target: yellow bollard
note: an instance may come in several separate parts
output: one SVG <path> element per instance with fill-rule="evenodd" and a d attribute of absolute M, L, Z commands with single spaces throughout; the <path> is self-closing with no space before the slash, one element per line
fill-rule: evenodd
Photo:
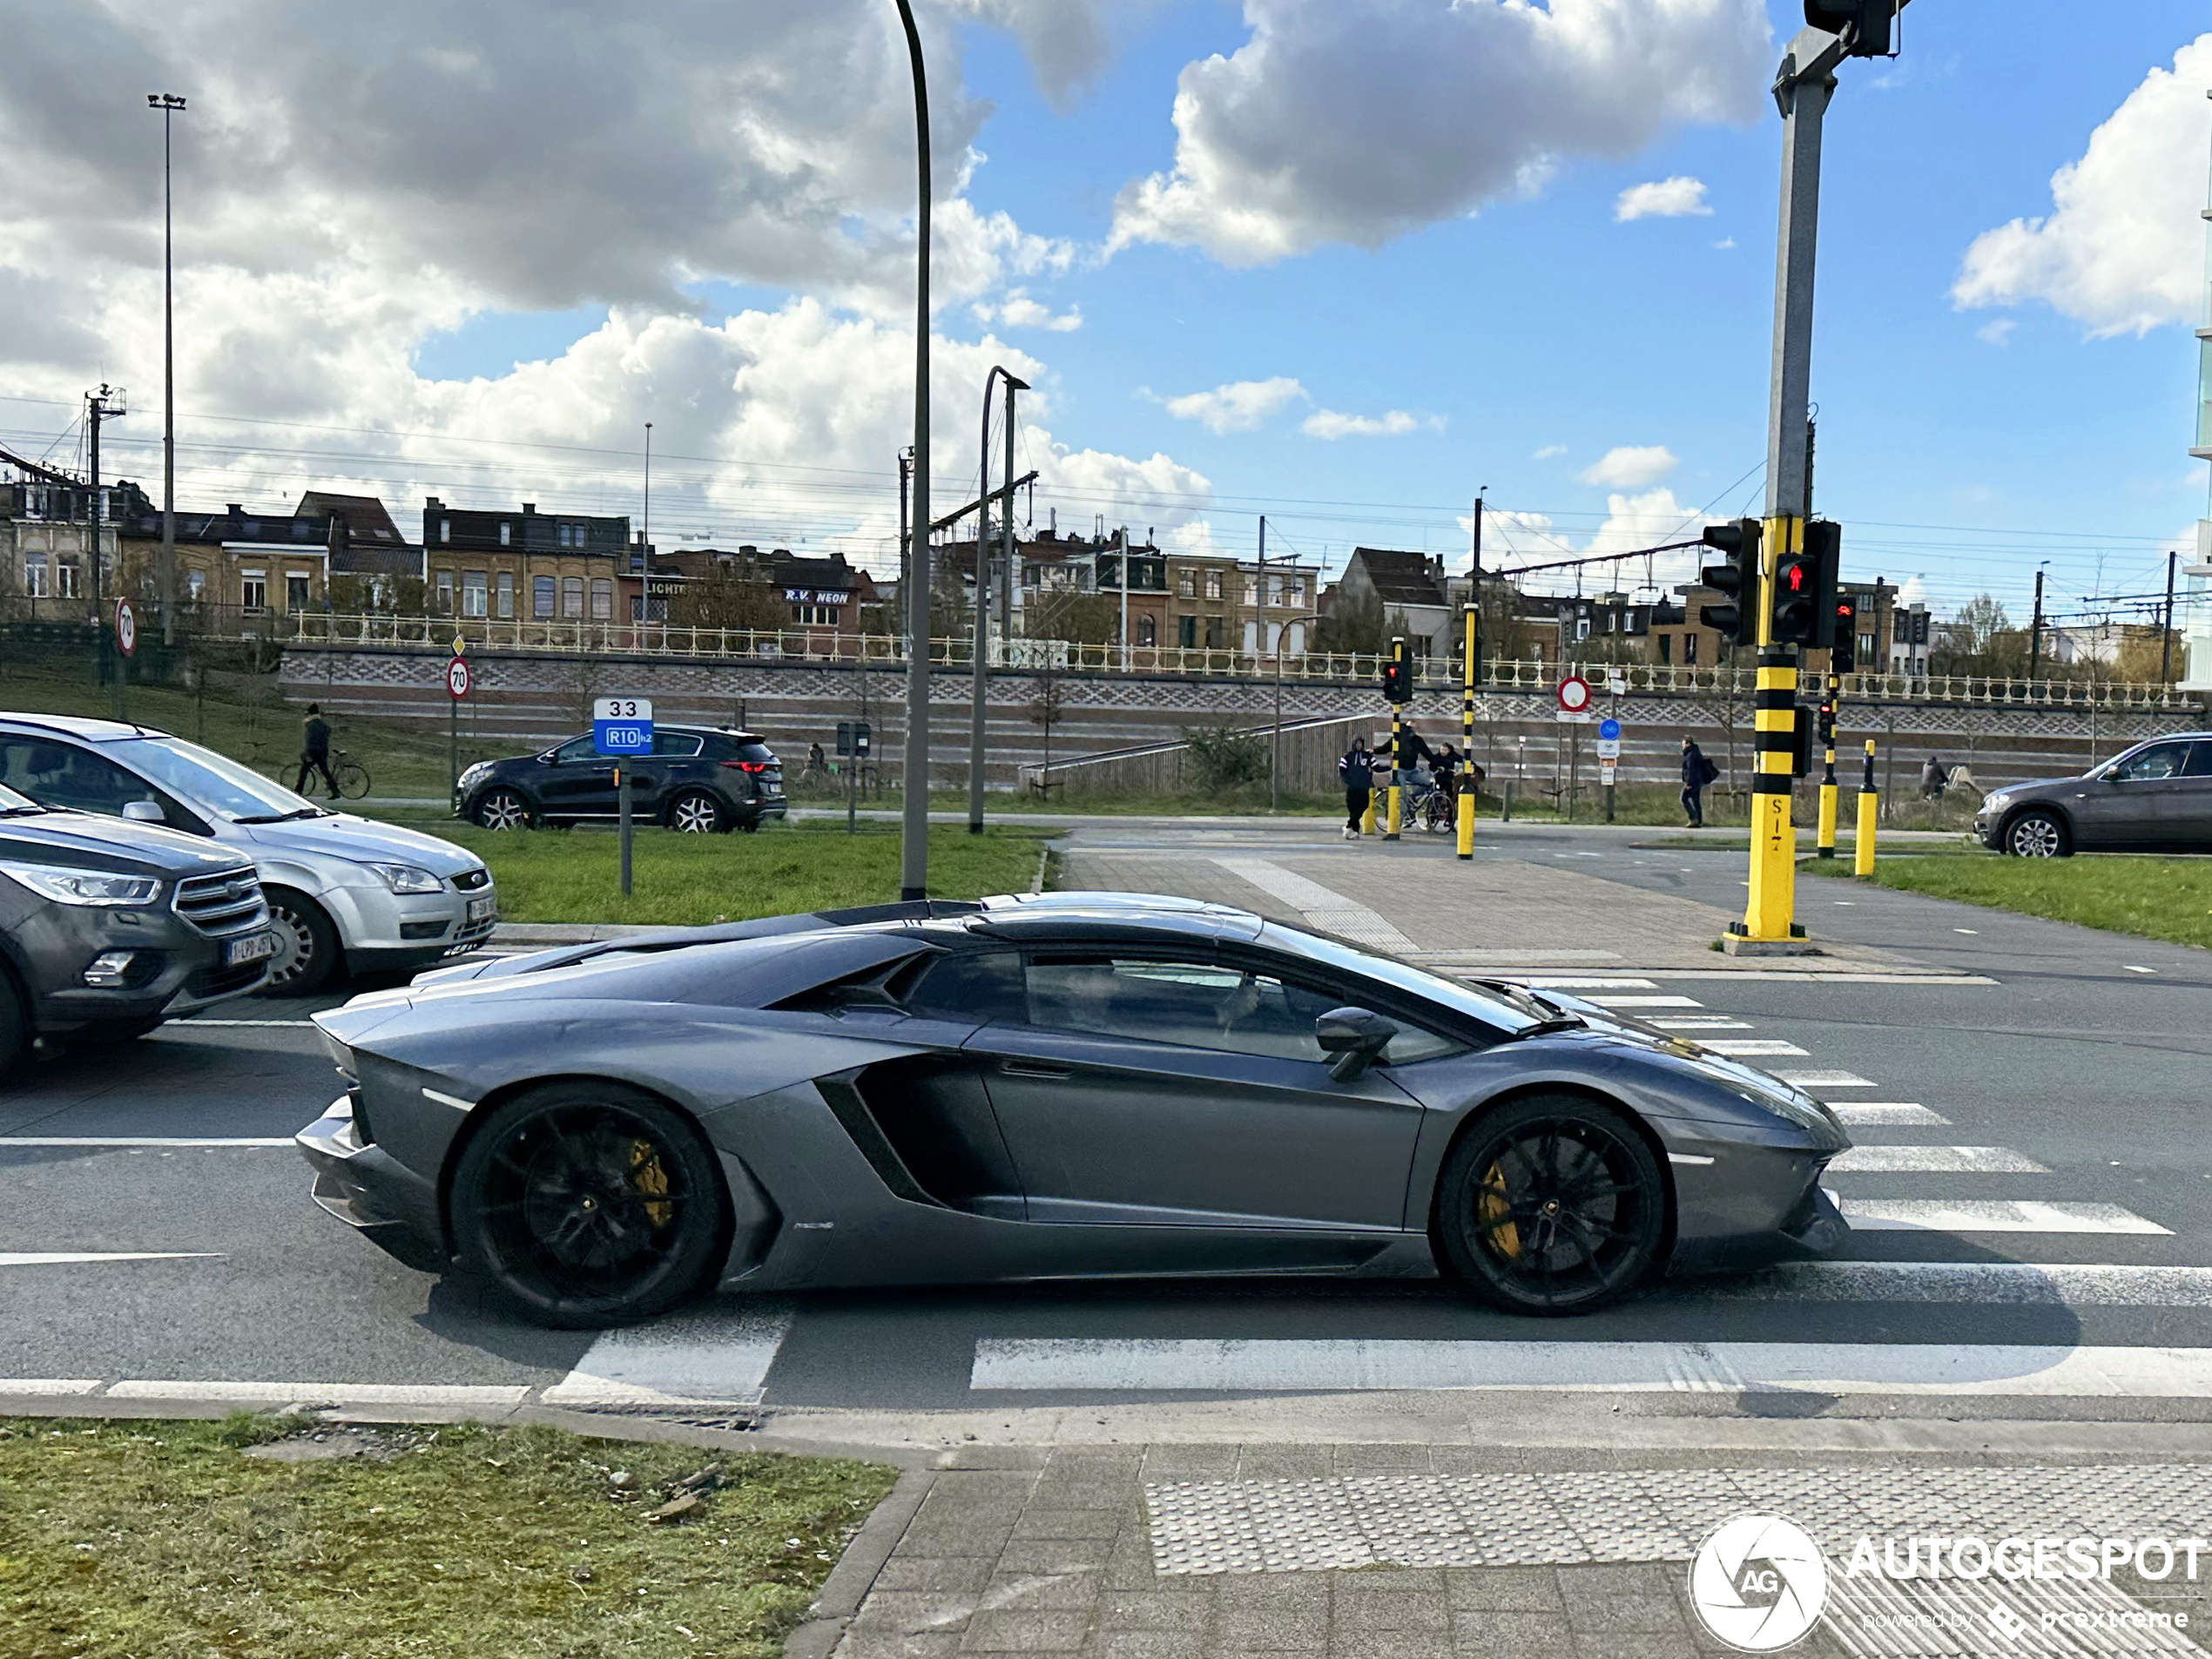
<path fill-rule="evenodd" d="M 1817 856 L 1822 859 L 1831 859 L 1835 856 L 1838 810 L 1838 788 L 1833 778 L 1833 748 L 1828 751 L 1829 773 L 1819 788 L 1817 843 Z"/>
<path fill-rule="evenodd" d="M 1461 757 L 1457 776 L 1459 788 L 1455 824 L 1458 860 L 1471 860 L 1475 836 L 1475 788 L 1472 774 L 1479 611 L 1473 603 L 1463 607 L 1463 697 Z"/>
<path fill-rule="evenodd" d="M 1875 742 L 1871 738 L 1866 740 L 1864 783 L 1858 797 L 1858 827 L 1855 851 L 1855 874 L 1860 877 L 1871 876 L 1875 867 L 1878 802 L 1874 772 Z"/>
<path fill-rule="evenodd" d="M 1369 803 L 1364 812 L 1361 826 L 1363 834 L 1374 834 L 1377 830 L 1377 817 L 1374 803 L 1374 795 L 1371 789 Z"/>

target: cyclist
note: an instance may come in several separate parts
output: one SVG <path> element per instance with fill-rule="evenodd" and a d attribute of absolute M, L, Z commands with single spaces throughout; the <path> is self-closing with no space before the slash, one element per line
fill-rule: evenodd
<path fill-rule="evenodd" d="M 318 704 L 308 705 L 303 722 L 303 749 L 293 792 L 304 795 L 311 772 L 319 774 L 326 784 L 330 799 L 339 799 L 341 792 L 330 764 L 329 751 L 331 729 L 322 717 Z"/>

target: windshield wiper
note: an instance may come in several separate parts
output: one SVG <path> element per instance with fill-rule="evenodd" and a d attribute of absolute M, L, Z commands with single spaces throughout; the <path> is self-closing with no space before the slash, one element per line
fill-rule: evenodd
<path fill-rule="evenodd" d="M 285 822 L 322 816 L 334 815 L 322 809 L 310 806 L 290 813 L 280 814 L 238 817 L 232 821 L 243 825 L 262 825 Z"/>
<path fill-rule="evenodd" d="M 1568 1015 L 1561 1015 L 1539 1021 L 1510 1035 L 1506 1040 L 1509 1042 L 1575 1029 L 1587 1028 L 1587 1022 L 1579 1017 Z"/>
<path fill-rule="evenodd" d="M 0 807 L 0 817 L 10 817 L 40 814 L 49 810 L 42 806 L 33 804 L 29 806 Z"/>

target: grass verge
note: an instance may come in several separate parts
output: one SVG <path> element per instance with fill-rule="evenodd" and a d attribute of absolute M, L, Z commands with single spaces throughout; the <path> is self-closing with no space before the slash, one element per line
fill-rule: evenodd
<path fill-rule="evenodd" d="M 633 893 L 626 899 L 619 893 L 617 838 L 603 830 L 491 832 L 446 819 L 406 819 L 413 826 L 466 846 L 485 860 L 497 884 L 502 920 L 526 923 L 699 924 L 893 900 L 899 897 L 900 837 L 897 825 L 870 821 L 848 836 L 843 826 L 818 822 L 769 827 L 756 834 L 688 835 L 656 828 L 638 828 L 633 838 Z M 979 837 L 955 827 L 939 827 L 929 835 L 927 887 L 934 897 L 965 898 L 1029 890 L 1051 832 L 995 826 Z"/>
<path fill-rule="evenodd" d="M 1963 848 L 1949 853 L 1878 857 L 1873 880 L 1879 886 L 2188 946 L 2212 947 L 2212 860 L 2114 854 L 2087 855 L 2060 860 L 2022 860 Z M 1852 871 L 1847 860 L 1827 865 L 1814 860 L 1800 867 L 1821 875 L 1849 877 Z"/>
<path fill-rule="evenodd" d="M 671 1654 L 772 1659 L 860 1523 L 890 1489 L 896 1472 L 868 1464 L 595 1440 L 542 1428 L 494 1430 L 473 1426 L 361 1431 L 344 1438 L 369 1454 L 288 1462 L 247 1453 L 299 1426 L 239 1417 L 222 1423 L 134 1421 L 105 1426 L 30 1420 L 0 1425 L 0 1650 L 13 1659 L 294 1659 L 303 1656 L 474 1659 L 659 1659 Z M 691 1481 L 705 1487 L 695 1509 L 662 1525 L 650 1520 Z"/>

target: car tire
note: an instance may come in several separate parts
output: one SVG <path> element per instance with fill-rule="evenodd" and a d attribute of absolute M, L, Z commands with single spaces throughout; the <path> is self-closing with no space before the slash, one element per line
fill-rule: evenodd
<path fill-rule="evenodd" d="M 1581 1096 L 1545 1095 L 1525 1097 L 1477 1119 L 1459 1138 L 1440 1170 L 1432 1216 L 1432 1235 L 1440 1262 L 1464 1291 L 1499 1309 L 1524 1315 L 1554 1316 L 1589 1312 L 1634 1291 L 1655 1271 L 1668 1234 L 1669 1195 L 1662 1168 L 1643 1136 L 1622 1112 Z"/>
<path fill-rule="evenodd" d="M 747 834 L 758 833 L 761 827 L 762 819 L 756 813 L 741 820 L 735 826 L 741 832 Z"/>
<path fill-rule="evenodd" d="M 320 990 L 342 968 L 342 948 L 335 928 L 326 912 L 312 900 L 287 888 L 269 888 L 266 894 L 280 946 L 267 981 L 258 994 L 266 996 L 305 996 Z"/>
<path fill-rule="evenodd" d="M 534 819 L 528 801 L 515 790 L 500 787 L 489 790 L 478 797 L 471 810 L 470 818 L 479 827 L 498 831 L 531 828 Z"/>
<path fill-rule="evenodd" d="M 2006 823 L 2001 838 L 2004 853 L 2019 857 L 2067 857 L 2073 853 L 2070 833 L 2063 819 L 2055 813 L 2038 807 L 2020 813 Z"/>
<path fill-rule="evenodd" d="M 730 816 L 721 801 L 710 791 L 697 788 L 683 791 L 671 799 L 664 816 L 667 827 L 683 833 L 726 833 L 731 827 Z"/>
<path fill-rule="evenodd" d="M 0 1081 L 4 1081 L 28 1049 L 30 1039 L 28 1016 L 6 972 L 0 972 Z"/>
<path fill-rule="evenodd" d="M 536 1087 L 492 1109 L 471 1135 L 455 1168 L 450 1193 L 457 1257 L 465 1269 L 482 1274 L 533 1322 L 556 1328 L 596 1328 L 638 1321 L 668 1312 L 709 1290 L 731 1244 L 731 1205 L 712 1150 L 692 1121 L 651 1095 L 620 1083 L 582 1079 Z"/>

